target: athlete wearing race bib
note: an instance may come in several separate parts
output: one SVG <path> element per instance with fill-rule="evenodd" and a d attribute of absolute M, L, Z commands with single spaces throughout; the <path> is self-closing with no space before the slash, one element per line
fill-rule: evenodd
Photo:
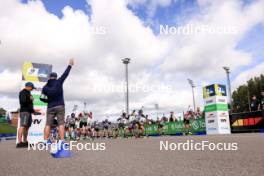
<path fill-rule="evenodd" d="M 86 138 L 87 124 L 87 118 L 88 118 L 85 114 L 81 113 L 79 114 L 80 122 L 80 129 L 81 131 L 80 132 L 82 136 L 83 140 L 84 139 Z"/>
<path fill-rule="evenodd" d="M 107 138 L 111 137 L 109 135 L 109 127 L 111 123 L 111 122 L 108 121 L 108 119 L 106 119 L 102 122 L 103 128 L 103 137 L 109 137 Z"/>
<path fill-rule="evenodd" d="M 99 125 L 97 121 L 96 121 L 92 124 L 93 132 L 93 137 L 99 138 Z"/>
<path fill-rule="evenodd" d="M 82 114 L 81 112 L 79 116 L 80 118 L 80 126 L 81 130 L 83 127 L 87 127 L 87 121 L 88 117 L 87 116 Z"/>
<path fill-rule="evenodd" d="M 78 117 L 76 118 L 75 119 L 75 134 L 76 136 L 75 135 L 76 140 L 79 140 L 80 138 L 80 118 Z"/>

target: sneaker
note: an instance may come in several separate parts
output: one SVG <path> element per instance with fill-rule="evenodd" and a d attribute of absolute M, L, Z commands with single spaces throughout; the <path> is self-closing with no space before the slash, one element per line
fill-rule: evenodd
<path fill-rule="evenodd" d="M 27 143 L 29 142 L 22 142 L 23 146 L 26 148 L 27 148 L 29 144 Z"/>
<path fill-rule="evenodd" d="M 25 148 L 25 144 L 21 142 L 16 144 L 16 148 Z"/>

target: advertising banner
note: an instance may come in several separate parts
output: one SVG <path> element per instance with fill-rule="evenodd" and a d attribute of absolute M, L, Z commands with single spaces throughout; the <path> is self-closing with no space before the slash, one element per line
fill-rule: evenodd
<path fill-rule="evenodd" d="M 167 122 L 163 124 L 163 127 L 160 132 L 161 133 L 165 135 L 172 135 L 181 134 L 185 132 L 184 125 L 183 121 L 180 121 L 176 122 Z M 203 118 L 198 118 L 200 119 L 190 120 L 190 124 L 191 128 L 190 130 L 193 134 L 204 133 L 206 132 L 205 125 L 205 119 Z M 144 125 L 145 130 L 145 134 L 148 136 L 153 135 L 158 135 L 158 125 L 156 124 L 152 124 L 150 125 Z M 120 131 L 121 136 L 123 135 L 123 131 Z"/>
<path fill-rule="evenodd" d="M 247 112 L 237 113 L 232 114 L 230 119 L 231 123 L 231 129 L 233 133 L 250 132 L 264 132 L 264 111 L 260 111 Z"/>
<path fill-rule="evenodd" d="M 228 102 L 227 97 L 221 96 L 213 96 L 211 97 L 207 97 L 204 101 L 205 106 L 215 104 L 228 104 Z"/>
<path fill-rule="evenodd" d="M 170 122 L 164 123 L 164 125 L 162 129 L 161 130 L 162 134 L 168 135 L 172 135 L 184 133 L 185 132 L 184 125 L 183 121 L 179 121 L 177 122 Z M 190 124 L 191 128 L 190 131 L 193 133 L 205 133 L 205 119 L 203 118 L 199 118 L 201 119 L 190 120 Z M 153 135 L 158 134 L 158 129 L 157 125 L 146 125 L 145 128 L 146 135 Z M 152 130 L 149 130 L 150 129 Z"/>
<path fill-rule="evenodd" d="M 211 85 L 210 85 L 203 88 L 203 93 L 204 101 L 205 107 L 204 105 L 205 116 L 206 130 L 207 134 L 229 134 L 231 133 L 230 128 L 230 123 L 228 111 L 228 104 L 226 94 L 226 88 L 224 85 L 215 84 Z"/>
<path fill-rule="evenodd" d="M 212 105 L 207 105 L 204 107 L 204 111 L 207 112 L 223 111 L 228 111 L 228 105 L 226 104 L 210 104 Z"/>
<path fill-rule="evenodd" d="M 203 98 L 205 99 L 209 97 L 217 96 L 226 97 L 227 95 L 226 90 L 226 86 L 224 85 L 217 84 L 213 84 L 211 85 L 210 85 L 203 87 Z"/>
<path fill-rule="evenodd" d="M 34 99 L 34 108 L 36 111 L 41 113 L 41 115 L 32 115 L 32 123 L 28 133 L 28 142 L 31 143 L 35 143 L 42 142 L 43 140 L 43 134 L 46 121 L 46 114 L 47 106 L 45 103 L 41 102 L 39 98 L 41 94 L 42 88 L 46 83 L 48 79 L 49 74 L 52 72 L 52 65 L 36 63 L 28 62 L 24 62 L 22 69 L 22 84 L 21 88 L 23 89 L 25 85 L 26 82 L 32 82 L 36 88 L 36 89 L 31 92 L 32 95 Z M 20 126 L 20 117 L 18 120 L 18 129 Z"/>

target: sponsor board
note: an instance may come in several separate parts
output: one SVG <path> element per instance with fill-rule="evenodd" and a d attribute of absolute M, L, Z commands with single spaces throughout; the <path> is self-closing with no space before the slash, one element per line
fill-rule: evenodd
<path fill-rule="evenodd" d="M 206 130 L 206 134 L 210 134 L 208 135 L 213 134 L 218 134 L 218 129 L 215 127 L 207 127 Z"/>
<path fill-rule="evenodd" d="M 228 105 L 226 104 L 211 104 L 209 105 L 205 105 L 204 110 L 205 112 L 209 112 L 222 111 L 228 111 Z"/>
<path fill-rule="evenodd" d="M 230 124 L 229 113 L 226 111 L 221 111 L 216 113 L 218 114 L 219 133 L 224 134 L 230 134 L 231 132 Z"/>
<path fill-rule="evenodd" d="M 221 124 L 222 123 L 226 123 L 227 121 L 227 119 L 220 119 Z"/>
<path fill-rule="evenodd" d="M 218 114 L 219 117 L 222 118 L 229 118 L 229 113 L 226 111 L 221 111 L 223 112 L 219 111 Z"/>
<path fill-rule="evenodd" d="M 231 133 L 230 128 L 230 123 L 228 111 L 228 103 L 226 95 L 226 89 L 225 85 L 213 84 L 212 85 L 206 86 L 203 89 L 203 93 L 204 101 L 205 107 L 204 105 L 205 116 L 206 128 L 207 134 L 229 134 Z"/>
<path fill-rule="evenodd" d="M 216 121 L 214 120 L 208 120 L 207 123 L 214 123 Z"/>
<path fill-rule="evenodd" d="M 43 135 L 44 129 L 46 122 L 46 107 L 40 107 L 36 106 L 35 109 L 38 109 L 36 110 L 42 114 L 40 115 L 36 115 L 38 116 L 32 115 L 32 123 L 28 133 L 28 141 L 32 143 L 35 143 L 43 141 Z"/>
<path fill-rule="evenodd" d="M 213 112 L 207 112 L 205 113 L 206 125 L 207 134 L 229 134 L 230 132 L 230 124 L 229 115 L 227 111 L 217 111 Z"/>
<path fill-rule="evenodd" d="M 217 113 L 218 112 L 206 112 L 205 115 L 206 126 L 206 130 L 207 134 L 217 134 L 218 128 Z"/>
<path fill-rule="evenodd" d="M 183 121 L 179 121 L 175 122 L 168 122 L 164 123 L 162 128 L 160 132 L 158 132 L 158 124 L 144 125 L 146 135 L 157 135 L 160 133 L 162 133 L 166 135 L 173 135 L 177 134 L 182 133 L 185 131 Z M 205 128 L 205 119 L 203 118 L 198 118 L 200 119 L 190 120 L 191 127 L 190 131 L 193 133 L 205 133 L 206 129 Z M 120 130 L 120 134 L 122 137 L 124 133 L 122 129 Z M 130 135 L 132 135 L 131 133 Z"/>
<path fill-rule="evenodd" d="M 205 107 L 206 105 L 219 104 L 227 104 L 228 102 L 227 101 L 227 97 L 215 96 L 211 96 L 213 97 L 209 97 L 204 100 Z"/>
<path fill-rule="evenodd" d="M 208 119 L 216 118 L 216 113 L 214 112 L 208 112 L 206 113 L 205 114 L 205 118 Z"/>
<path fill-rule="evenodd" d="M 203 98 L 205 99 L 209 97 L 218 96 L 225 97 L 227 95 L 226 90 L 226 86 L 224 85 L 217 84 L 213 84 L 211 85 L 210 85 L 203 87 Z"/>
<path fill-rule="evenodd" d="M 33 104 L 34 104 L 34 108 L 36 111 L 41 113 L 42 114 L 36 116 L 32 114 L 32 123 L 28 133 L 28 141 L 31 143 L 35 143 L 42 142 L 43 140 L 43 133 L 46 122 L 46 118 L 47 104 L 42 102 L 39 98 L 41 94 L 42 88 L 46 83 L 48 79 L 48 77 L 52 70 L 52 65 L 36 63 L 28 62 L 24 62 L 22 70 L 22 82 L 21 89 L 23 89 L 26 82 L 32 82 L 36 88 L 36 89 L 31 92 L 32 95 L 34 99 Z M 18 119 L 18 129 L 20 126 L 20 119 Z"/>

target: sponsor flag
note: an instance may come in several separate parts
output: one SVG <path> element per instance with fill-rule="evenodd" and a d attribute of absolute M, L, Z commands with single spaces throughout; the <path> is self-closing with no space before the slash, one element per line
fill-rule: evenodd
<path fill-rule="evenodd" d="M 36 115 L 32 115 L 32 123 L 28 133 L 28 141 L 31 143 L 35 143 L 42 142 L 43 140 L 43 134 L 46 121 L 46 116 L 47 104 L 42 102 L 39 98 L 41 94 L 42 88 L 46 83 L 48 80 L 49 75 L 52 71 L 52 65 L 46 64 L 28 62 L 24 62 L 22 69 L 22 84 L 21 89 L 23 89 L 25 85 L 26 82 L 32 82 L 36 88 L 36 89 L 31 92 L 31 93 L 34 98 L 34 109 L 38 112 L 40 112 L 40 115 L 34 116 Z M 18 129 L 20 126 L 20 119 L 18 119 Z"/>

